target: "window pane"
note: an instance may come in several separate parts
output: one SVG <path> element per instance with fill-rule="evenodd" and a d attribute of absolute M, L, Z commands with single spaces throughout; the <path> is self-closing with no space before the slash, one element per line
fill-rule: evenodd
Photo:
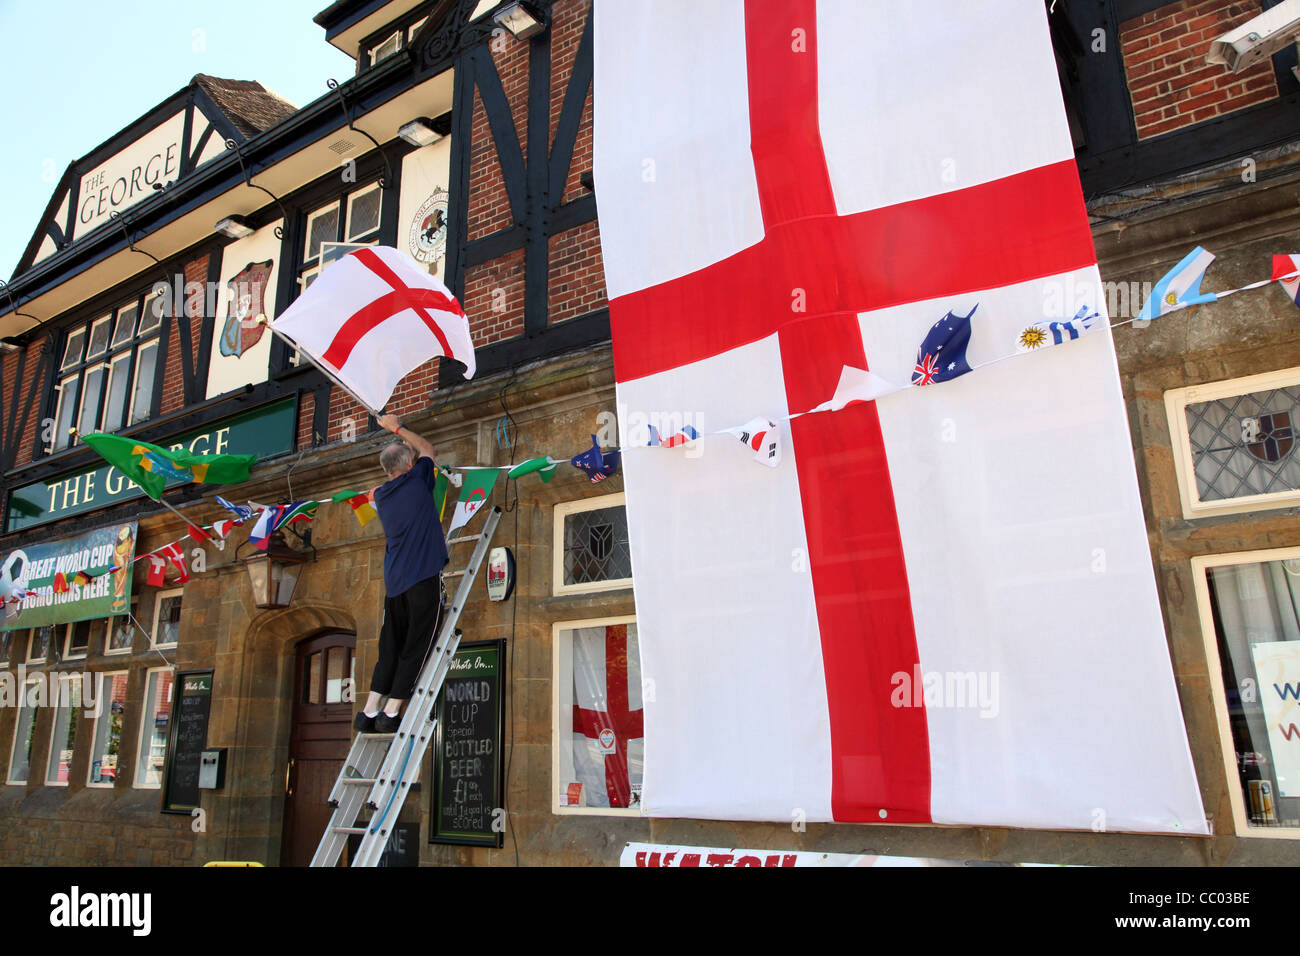
<path fill-rule="evenodd" d="M 393 33 L 383 44 L 371 50 L 371 62 L 372 66 L 376 64 L 397 52 L 400 47 L 401 37 L 401 33 Z"/>
<path fill-rule="evenodd" d="M 1186 405 L 1185 411 L 1198 494 L 1200 501 L 1224 500 L 1250 495 L 1283 492 L 1300 488 L 1300 455 L 1296 454 L 1295 427 L 1300 424 L 1295 415 L 1300 401 L 1300 385 L 1282 388 Z"/>
<path fill-rule="evenodd" d="M 564 584 L 575 584 L 631 578 L 630 554 L 625 506 L 619 505 L 613 507 L 573 513 L 565 517 L 564 568 Z"/>
<path fill-rule="evenodd" d="M 78 408 L 79 380 L 74 376 L 63 380 L 60 384 L 59 393 L 58 409 L 56 413 L 56 430 L 53 439 L 53 448 L 56 450 L 68 447 L 71 440 L 70 431 Z"/>
<path fill-rule="evenodd" d="M 1236 750 L 1238 779 L 1251 827 L 1300 827 L 1300 761 L 1292 738 L 1300 734 L 1300 617 L 1300 559 L 1210 568 L 1207 573 L 1229 719 Z"/>
<path fill-rule="evenodd" d="M 342 701 L 343 681 L 348 672 L 347 666 L 348 650 L 342 646 L 327 649 L 326 687 L 325 703 L 337 703 Z"/>
<path fill-rule="evenodd" d="M 100 623 L 87 620 L 68 625 L 69 631 L 65 657 L 85 657 L 88 650 L 93 625 Z"/>
<path fill-rule="evenodd" d="M 54 640 L 54 629 L 52 625 L 33 629 L 30 633 L 28 655 L 28 663 L 34 663 L 50 659 Z"/>
<path fill-rule="evenodd" d="M 149 674 L 145 703 L 145 721 L 142 732 L 135 777 L 136 786 L 152 787 L 161 785 L 165 762 L 172 691 L 173 676 L 171 671 L 154 671 Z"/>
<path fill-rule="evenodd" d="M 110 326 L 110 317 L 106 317 L 96 321 L 92 326 L 89 344 L 86 354 L 86 358 L 94 358 L 101 354 L 107 349 Z"/>
<path fill-rule="evenodd" d="M 155 369 L 158 343 L 156 339 L 138 348 L 131 410 L 131 424 L 146 421 L 150 416 L 154 387 Z"/>
<path fill-rule="evenodd" d="M 113 651 L 131 650 L 134 636 L 134 626 L 128 617 L 117 618 L 112 624 L 107 650 Z"/>
<path fill-rule="evenodd" d="M 159 598 L 160 603 L 154 639 L 156 645 L 176 644 L 178 638 L 182 599 L 182 595 L 178 594 Z"/>
<path fill-rule="evenodd" d="M 348 240 L 353 241 L 378 229 L 380 220 L 381 190 L 376 186 L 350 197 L 349 203 L 348 228 Z"/>
<path fill-rule="evenodd" d="M 82 682 L 79 675 L 71 679 L 63 679 L 58 682 L 58 698 L 46 775 L 46 784 L 68 783 L 72 761 L 76 729 L 81 710 L 81 698 Z"/>
<path fill-rule="evenodd" d="M 131 354 L 127 352 L 112 361 L 110 369 L 108 391 L 103 420 L 103 431 L 113 432 L 122 427 L 129 387 Z"/>
<path fill-rule="evenodd" d="M 81 414 L 79 418 L 77 427 L 82 434 L 98 431 L 100 404 L 106 377 L 106 368 L 101 365 L 86 371 L 84 379 Z"/>
<path fill-rule="evenodd" d="M 112 340 L 112 347 L 116 348 L 130 341 L 135 335 L 136 320 L 138 315 L 138 306 L 133 304 L 119 310 L 117 321 Z"/>
<path fill-rule="evenodd" d="M 34 740 L 36 708 L 32 704 L 40 701 L 36 691 L 37 682 L 33 681 L 26 684 L 18 704 L 19 709 L 16 718 L 14 743 L 12 751 L 8 779 L 10 783 L 23 783 L 28 780 L 32 745 Z"/>
<path fill-rule="evenodd" d="M 338 240 L 339 214 L 338 203 L 331 207 L 310 215 L 308 221 L 306 244 L 304 255 L 304 262 L 314 259 L 319 253 L 321 242 Z"/>
<path fill-rule="evenodd" d="M 143 313 L 139 325 L 138 334 L 144 335 L 159 328 L 162 323 L 164 299 L 159 295 L 151 294 L 145 298 Z"/>
<path fill-rule="evenodd" d="M 96 721 L 90 763 L 89 783 L 94 784 L 110 783 L 117 778 L 122 730 L 125 717 L 125 705 L 128 675 L 124 672 L 110 674 L 101 674 L 99 692 L 100 711 Z"/>
<path fill-rule="evenodd" d="M 64 357 L 60 367 L 61 370 L 65 370 L 78 364 L 82 359 L 86 331 L 84 327 L 70 333 L 67 340 Z"/>
<path fill-rule="evenodd" d="M 307 666 L 306 681 L 306 688 L 303 702 L 311 704 L 321 704 L 320 684 L 321 685 L 322 654 L 318 652 L 310 655 Z"/>

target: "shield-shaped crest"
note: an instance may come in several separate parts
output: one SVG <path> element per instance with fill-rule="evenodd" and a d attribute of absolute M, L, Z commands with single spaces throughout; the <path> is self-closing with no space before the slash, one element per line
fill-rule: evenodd
<path fill-rule="evenodd" d="M 1246 443 L 1246 450 L 1258 460 L 1271 463 L 1276 463 L 1290 453 L 1294 444 L 1294 434 L 1291 423 L 1289 412 L 1273 412 L 1258 416 L 1257 441 Z"/>
<path fill-rule="evenodd" d="M 256 263 L 250 263 L 227 283 L 229 299 L 228 314 L 221 333 L 219 347 L 222 355 L 238 357 L 259 342 L 265 327 L 256 319 L 265 313 L 265 294 L 273 265 L 273 259 Z"/>

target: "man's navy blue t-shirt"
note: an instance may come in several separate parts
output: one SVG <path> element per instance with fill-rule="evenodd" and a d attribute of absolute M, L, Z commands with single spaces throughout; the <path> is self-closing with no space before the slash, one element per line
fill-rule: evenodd
<path fill-rule="evenodd" d="M 441 572 L 448 560 L 444 536 L 432 495 L 436 479 L 434 464 L 429 457 L 420 457 L 409 471 L 381 485 L 375 492 L 375 503 L 386 537 L 384 572 L 386 596 L 390 598 L 398 596 L 416 584 Z"/>

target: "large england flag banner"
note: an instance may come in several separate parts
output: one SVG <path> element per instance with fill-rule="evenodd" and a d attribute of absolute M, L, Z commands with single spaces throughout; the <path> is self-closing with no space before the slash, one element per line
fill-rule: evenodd
<path fill-rule="evenodd" d="M 1042 0 L 984 0 L 935 6 L 855 0 L 600 0 L 595 11 L 595 178 L 611 317 L 644 692 L 644 812 L 658 817 L 964 824 L 1203 834 L 1207 832 L 1161 620 L 1113 347 Z M 904 386 L 873 400 L 791 419 L 777 466 L 760 468 L 732 438 L 700 439 L 694 452 L 651 447 L 628 426 L 637 421 L 689 421 L 702 436 L 758 415 L 773 421 L 830 402 L 847 367 Z M 1041 343 L 1050 328 L 1062 344 L 1024 354 L 1016 343 Z"/>

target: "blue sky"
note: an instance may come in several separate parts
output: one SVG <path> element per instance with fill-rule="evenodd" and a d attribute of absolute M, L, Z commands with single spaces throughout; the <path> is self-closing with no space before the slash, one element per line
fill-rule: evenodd
<path fill-rule="evenodd" d="M 5 40 L 0 66 L 0 257 L 0 278 L 9 279 L 66 167 L 187 84 L 195 73 L 257 81 L 300 107 L 326 93 L 328 77 L 343 81 L 353 73 L 354 61 L 325 42 L 324 31 L 311 20 L 330 0 L 229 0 L 198 2 L 148 3 L 126 0 L 95 3 L 79 0 L 0 0 L 0 37 Z"/>

